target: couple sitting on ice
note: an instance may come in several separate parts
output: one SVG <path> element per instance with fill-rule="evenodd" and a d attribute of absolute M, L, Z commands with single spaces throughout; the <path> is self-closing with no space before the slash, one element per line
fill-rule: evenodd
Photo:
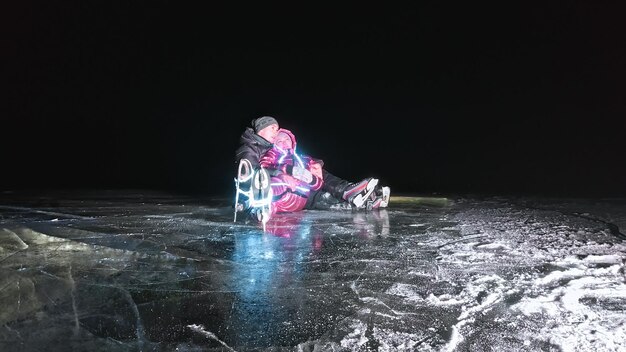
<path fill-rule="evenodd" d="M 338 208 L 375 209 L 388 206 L 390 191 L 389 187 L 380 187 L 376 178 L 367 178 L 359 182 L 352 183 L 331 174 L 323 168 L 323 162 L 310 156 L 298 155 L 296 151 L 296 138 L 291 131 L 280 128 L 275 118 L 268 116 L 263 116 L 252 121 L 252 126 L 246 129 L 240 139 L 240 145 L 236 152 L 236 160 L 239 165 L 236 181 L 237 189 L 235 216 L 237 211 L 246 211 L 264 223 L 275 213 L 299 211 L 305 209 L 327 209 Z"/>

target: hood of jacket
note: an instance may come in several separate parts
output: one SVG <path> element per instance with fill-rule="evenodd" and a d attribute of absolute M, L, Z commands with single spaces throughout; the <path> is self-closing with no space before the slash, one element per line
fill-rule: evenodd
<path fill-rule="evenodd" d="M 297 143 L 296 142 L 296 138 L 294 134 L 289 130 L 281 128 L 281 129 L 278 130 L 278 134 L 283 133 L 285 134 L 291 139 L 293 151 L 295 152 Z"/>

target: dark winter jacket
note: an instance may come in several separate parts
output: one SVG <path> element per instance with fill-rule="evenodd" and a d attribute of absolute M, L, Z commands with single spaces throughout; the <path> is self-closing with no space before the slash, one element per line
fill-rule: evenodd
<path fill-rule="evenodd" d="M 254 132 L 253 128 L 246 128 L 246 129 L 240 138 L 240 145 L 236 151 L 236 158 L 235 162 L 238 163 L 242 159 L 248 159 L 251 163 L 253 168 L 258 168 L 260 165 L 260 158 L 272 148 L 273 144 L 268 141 Z"/>

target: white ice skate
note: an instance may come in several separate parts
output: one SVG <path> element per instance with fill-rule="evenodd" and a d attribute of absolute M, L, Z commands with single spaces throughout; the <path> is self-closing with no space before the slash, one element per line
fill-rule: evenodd
<path fill-rule="evenodd" d="M 237 219 L 237 212 L 243 211 L 247 211 L 259 221 L 263 224 L 265 231 L 265 226 L 271 215 L 271 209 L 272 193 L 270 183 L 270 177 L 268 171 L 262 168 L 254 170 L 250 161 L 246 159 L 242 159 L 239 164 L 237 177 L 235 178 L 236 194 L 235 200 L 234 223 Z"/>
<path fill-rule="evenodd" d="M 271 206 L 273 195 L 271 187 L 269 174 L 266 169 L 261 168 L 255 171 L 250 189 L 251 195 L 249 204 L 254 214 L 256 214 L 257 220 L 261 222 L 265 232 L 265 224 L 269 221 L 271 214 Z"/>
<path fill-rule="evenodd" d="M 351 187 L 352 188 L 344 193 L 344 199 L 348 199 L 356 208 L 364 208 L 366 203 L 367 202 L 379 181 L 379 180 L 375 178 L 366 179 Z"/>
<path fill-rule="evenodd" d="M 369 200 L 367 200 L 366 204 L 366 208 L 368 211 L 381 208 L 385 208 L 388 206 L 390 195 L 390 188 L 385 186 L 386 187 L 381 187 L 376 189 L 370 196 Z"/>
<path fill-rule="evenodd" d="M 238 168 L 238 173 L 235 179 L 235 184 L 236 192 L 234 208 L 234 222 L 236 222 L 237 216 L 237 212 L 242 211 L 248 208 L 250 196 L 250 186 L 253 174 L 253 170 L 252 165 L 249 160 L 245 159 L 241 159 Z"/>
<path fill-rule="evenodd" d="M 382 188 L 382 200 L 380 206 L 381 208 L 385 208 L 388 207 L 390 196 L 390 187 L 385 186 L 383 187 Z"/>

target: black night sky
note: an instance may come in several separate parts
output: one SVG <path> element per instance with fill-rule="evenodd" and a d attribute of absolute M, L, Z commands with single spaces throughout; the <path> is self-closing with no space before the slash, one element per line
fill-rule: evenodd
<path fill-rule="evenodd" d="M 280 8 L 252 8 L 243 3 L 226 10 L 206 1 L 202 7 L 178 2 L 66 1 L 20 5 L 4 14 L 7 38 L 3 41 L 2 172 L 0 190 L 31 189 L 91 189 L 144 188 L 217 195 L 233 192 L 234 154 L 241 133 L 254 117 L 270 114 L 299 137 L 299 151 L 324 159 L 326 168 L 335 175 L 355 181 L 370 175 L 379 177 L 392 191 L 422 194 L 514 194 L 574 196 L 626 196 L 624 141 L 626 130 L 626 33 L 622 8 L 601 2 L 573 1 L 541 6 L 436 2 L 406 8 L 346 7 L 302 3 Z"/>

